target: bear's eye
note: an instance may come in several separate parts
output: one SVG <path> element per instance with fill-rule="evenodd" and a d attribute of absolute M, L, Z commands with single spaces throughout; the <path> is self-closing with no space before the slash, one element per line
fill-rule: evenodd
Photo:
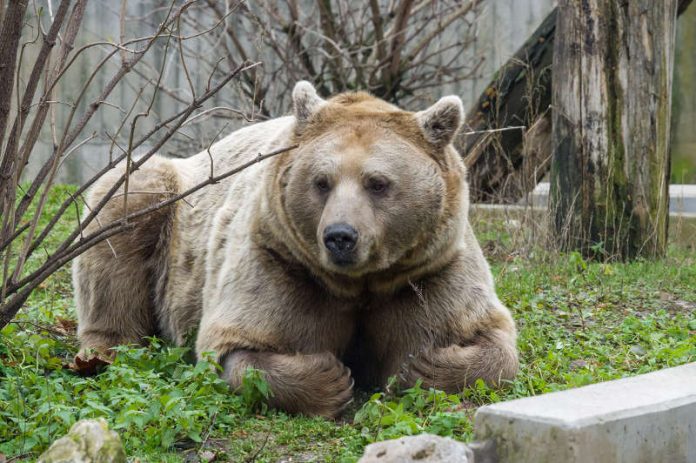
<path fill-rule="evenodd" d="M 314 184 L 317 189 L 321 192 L 327 192 L 331 189 L 329 181 L 326 177 L 320 177 L 315 179 Z"/>
<path fill-rule="evenodd" d="M 370 178 L 367 182 L 367 188 L 371 193 L 378 194 L 382 194 L 386 192 L 389 187 L 389 181 L 383 178 Z"/>

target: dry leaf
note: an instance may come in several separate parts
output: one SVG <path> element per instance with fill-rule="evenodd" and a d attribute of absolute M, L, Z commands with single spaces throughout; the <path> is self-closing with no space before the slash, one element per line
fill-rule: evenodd
<path fill-rule="evenodd" d="M 72 336 L 76 335 L 77 327 L 77 323 L 75 320 L 59 317 L 57 317 L 54 325 L 54 329 L 62 334 Z"/>
<path fill-rule="evenodd" d="M 466 400 L 462 400 L 462 402 L 452 408 L 452 411 L 459 411 L 470 410 L 478 408 L 478 406 L 472 402 Z"/>
<path fill-rule="evenodd" d="M 78 354 L 74 357 L 74 361 L 67 365 L 69 369 L 82 376 L 91 376 L 96 374 L 105 367 L 113 363 L 112 359 L 99 354 L 93 354 L 85 359 Z"/>

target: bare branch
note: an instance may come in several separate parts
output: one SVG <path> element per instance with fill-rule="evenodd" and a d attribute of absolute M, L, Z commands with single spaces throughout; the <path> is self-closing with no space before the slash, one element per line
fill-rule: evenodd
<path fill-rule="evenodd" d="M 212 177 L 185 191 L 157 204 L 130 214 L 116 221 L 106 225 L 90 235 L 81 238 L 58 255 L 54 255 L 41 267 L 30 274 L 11 288 L 13 294 L 7 303 L 0 305 L 0 328 L 9 323 L 34 289 L 54 272 L 74 258 L 99 243 L 107 240 L 111 237 L 132 229 L 135 219 L 154 212 L 170 205 L 209 185 L 223 180 L 242 171 L 251 166 L 264 160 L 295 149 L 298 145 L 293 145 L 276 150 L 266 154 L 261 154 L 249 161 L 220 175 Z M 83 220 L 80 231 L 86 226 Z"/>
<path fill-rule="evenodd" d="M 58 0 L 49 9 L 50 24 L 37 18 L 39 10 L 28 10 L 24 1 L 24 15 L 12 16 L 20 33 L 22 24 L 35 28 L 24 43 L 0 42 L 0 66 L 11 53 L 17 63 L 11 74 L 13 83 L 6 87 L 7 79 L 0 81 L 0 92 L 10 96 L 0 101 L 7 109 L 0 141 L 0 180 L 10 179 L 1 186 L 0 258 L 3 270 L 0 300 L 0 326 L 11 319 L 37 285 L 78 254 L 133 227 L 135 219 L 180 200 L 186 202 L 186 196 L 237 171 L 216 175 L 211 146 L 227 127 L 283 113 L 288 108 L 290 89 L 298 79 L 312 79 L 322 94 L 365 88 L 392 102 L 419 100 L 423 89 L 463 80 L 472 74 L 481 60 L 467 49 L 475 40 L 476 1 L 372 0 L 368 3 L 320 0 L 300 4 L 297 0 L 283 2 L 259 1 L 168 0 L 140 16 L 126 16 L 139 8 L 127 0 L 100 3 L 116 17 L 117 39 L 87 42 L 80 34 L 87 0 Z M 132 191 L 130 176 L 157 153 L 195 152 L 193 148 L 210 156 L 210 173 L 206 181 L 184 192 Z M 92 167 L 89 157 L 83 161 L 94 172 L 53 211 L 47 207 L 51 187 L 63 165 L 94 148 L 105 150 L 103 164 Z M 79 213 L 82 194 L 106 174 L 110 177 L 110 189 L 98 202 L 85 209 L 82 221 L 56 246 L 48 239 L 65 218 Z M 123 202 L 123 211 L 113 223 L 102 223 L 104 206 L 113 199 Z M 133 195 L 162 195 L 155 207 L 133 212 Z M 0 37 L 5 37 L 11 11 L 23 3 L 10 2 Z M 37 158 L 42 136 L 47 136 L 47 158 Z M 26 173 L 29 185 L 20 189 L 19 178 Z M 149 32 L 136 38 L 127 35 L 143 28 Z M 256 163 L 278 153 L 268 153 L 250 161 Z M 443 38 L 457 29 L 454 40 Z M 9 128 L 10 97 L 13 122 Z M 235 84 L 220 92 L 234 78 Z M 16 19 L 29 15 L 26 23 Z"/>
<path fill-rule="evenodd" d="M 220 57 L 211 60 L 208 74 L 194 80 L 188 64 L 200 59 L 185 42 L 206 39 L 216 29 L 222 29 L 231 13 L 230 9 L 211 26 L 196 22 L 186 12 L 200 0 L 169 1 L 169 9 L 160 10 L 164 17 L 152 35 L 128 39 L 125 15 L 130 8 L 127 0 L 120 1 L 119 43 L 99 41 L 82 45 L 73 54 L 73 46 L 80 30 L 87 0 L 75 0 L 72 11 L 68 11 L 70 0 L 62 0 L 56 9 L 49 12 L 51 24 L 45 31 L 38 18 L 39 10 L 32 11 L 37 25 L 28 42 L 3 41 L 0 45 L 0 58 L 11 58 L 12 68 L 0 65 L 0 72 L 9 72 L 11 78 L 0 81 L 0 92 L 16 98 L 16 117 L 8 134 L 0 165 L 0 173 L 6 173 L 0 192 L 3 225 L 0 229 L 0 258 L 3 270 L 0 297 L 0 327 L 11 320 L 34 288 L 76 255 L 105 240 L 133 226 L 130 221 L 179 200 L 208 184 L 219 181 L 244 168 L 208 178 L 203 184 L 183 192 L 130 192 L 128 186 L 129 175 L 140 168 L 187 124 L 223 113 L 237 114 L 248 119 L 243 112 L 219 103 L 209 110 L 201 108 L 234 78 L 258 67 L 259 63 L 244 61 L 230 70 L 222 69 Z M 71 156 L 101 136 L 108 140 L 109 162 L 64 201 L 56 213 L 45 214 L 51 186 L 61 165 Z M 84 191 L 124 160 L 129 164 L 126 171 L 102 201 L 87 210 L 85 216 L 61 243 L 49 249 L 44 248 L 47 238 L 69 209 L 79 215 L 79 201 Z M 155 108 L 173 53 L 168 53 L 171 38 L 177 41 L 177 47 L 172 47 L 179 59 L 179 70 L 187 74 L 191 99 L 180 99 L 172 115 L 161 119 Z M 122 196 L 126 202 L 129 194 L 156 194 L 167 195 L 163 203 L 132 214 L 126 206 L 117 224 L 102 224 L 99 215 L 109 198 Z M 35 149 L 49 109 L 51 113 L 49 124 L 53 147 L 48 158 L 32 176 L 28 189 L 20 188 L 19 181 L 24 167 L 29 161 L 36 162 Z M 84 73 L 84 78 L 69 84 L 78 91 L 76 97 L 66 102 L 63 89 L 68 70 L 89 51 L 100 49 L 106 53 Z M 20 36 L 28 1 L 9 6 L 0 37 L 9 37 L 7 26 L 13 24 L 16 38 Z M 101 108 L 122 118 L 113 135 L 104 129 L 87 132 L 90 122 Z M 147 78 L 140 67 L 135 78 L 145 77 L 142 85 L 133 85 L 130 71 L 140 64 L 150 60 L 151 49 L 164 54 L 157 69 L 149 68 L 155 76 Z M 19 84 L 20 66 L 13 65 L 26 57 L 20 51 L 36 43 L 37 53 L 30 56 L 30 70 L 22 93 Z M 125 104 L 108 98 L 117 88 L 125 88 L 134 94 L 133 102 Z M 97 86 L 103 71 L 120 52 L 120 63 L 101 88 Z M 45 252 L 46 258 L 27 272 L 25 265 L 41 247 Z M 10 106 L 7 98 L 1 104 L 7 103 L 3 121 L 7 128 Z M 97 224 L 95 233 L 85 234 L 86 227 L 93 221 Z M 137 158 L 132 155 L 142 146 L 147 146 L 146 152 Z M 53 61 L 51 55 L 59 38 L 61 42 Z M 65 118 L 56 118 L 55 107 L 64 112 Z M 253 162 L 258 162 L 274 154 L 258 156 Z M 34 208 L 31 218 L 25 215 L 31 204 Z M 42 93 L 37 96 L 41 78 L 44 78 Z M 127 123 L 129 128 L 127 135 L 122 132 Z M 23 194 L 18 202 L 17 191 Z M 114 156 L 115 147 L 121 151 Z"/>

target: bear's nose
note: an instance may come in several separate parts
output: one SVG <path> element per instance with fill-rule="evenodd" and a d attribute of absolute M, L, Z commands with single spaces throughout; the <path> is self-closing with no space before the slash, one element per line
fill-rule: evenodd
<path fill-rule="evenodd" d="M 355 248 L 358 238 L 358 231 L 347 223 L 339 223 L 330 225 L 324 229 L 323 236 L 324 245 L 331 255 L 332 261 L 339 265 L 345 265 L 353 262 L 352 252 Z"/>

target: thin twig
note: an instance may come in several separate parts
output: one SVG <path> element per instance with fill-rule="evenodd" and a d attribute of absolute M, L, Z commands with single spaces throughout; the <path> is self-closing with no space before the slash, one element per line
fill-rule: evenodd
<path fill-rule="evenodd" d="M 0 306 L 0 327 L 4 327 L 14 316 L 33 290 L 55 271 L 92 247 L 113 236 L 131 230 L 135 225 L 133 220 L 161 209 L 211 184 L 216 183 L 268 158 L 281 154 L 296 148 L 297 144 L 289 147 L 282 148 L 266 154 L 260 154 L 255 158 L 239 166 L 213 178 L 210 178 L 180 194 L 149 207 L 139 210 L 108 224 L 92 234 L 80 239 L 59 253 L 55 253 L 40 268 L 28 275 L 21 281 L 11 286 L 10 292 L 15 294 Z"/>
<path fill-rule="evenodd" d="M 463 132 L 462 135 L 469 135 L 489 133 L 494 133 L 512 130 L 525 130 L 528 128 L 525 126 L 509 126 L 511 127 L 506 127 L 502 128 L 485 130 Z"/>

